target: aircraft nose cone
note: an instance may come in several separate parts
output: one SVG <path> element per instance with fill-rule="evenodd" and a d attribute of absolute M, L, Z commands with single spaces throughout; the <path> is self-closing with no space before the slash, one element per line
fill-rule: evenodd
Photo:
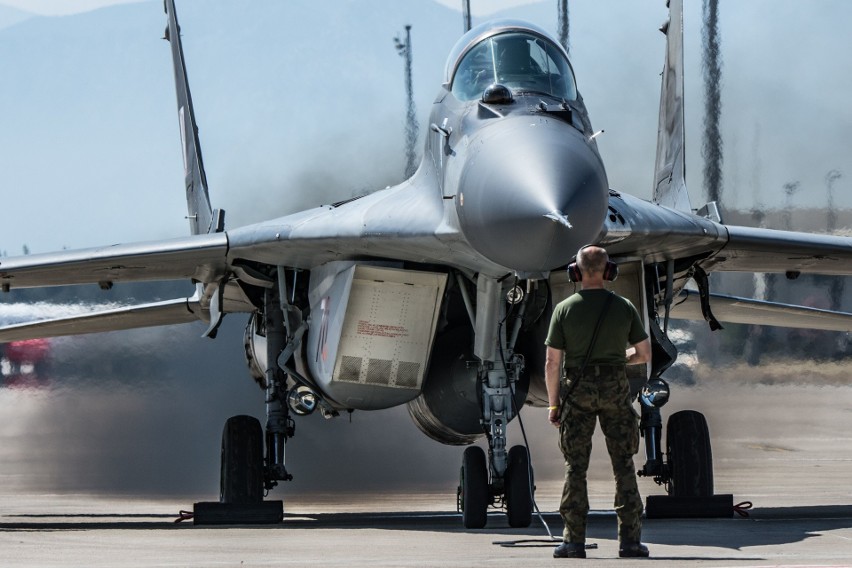
<path fill-rule="evenodd" d="M 462 172 L 457 208 L 464 235 L 477 250 L 491 261 L 516 271 L 532 273 L 552 270 L 568 263 L 580 247 L 591 242 L 600 232 L 607 206 L 608 188 L 605 170 L 597 154 L 579 131 L 556 119 L 528 116 L 512 120 L 507 119 L 481 132 L 481 143 L 474 139 L 470 144 L 474 149 Z"/>

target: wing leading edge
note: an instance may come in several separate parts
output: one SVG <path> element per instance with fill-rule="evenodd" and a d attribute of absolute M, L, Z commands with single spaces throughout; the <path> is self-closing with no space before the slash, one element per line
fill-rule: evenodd
<path fill-rule="evenodd" d="M 800 273 L 845 276 L 852 275 L 852 238 L 836 236 L 737 226 L 725 226 L 728 233 L 727 243 L 717 253 L 701 264 L 707 271 L 775 272 L 790 273 L 794 276 Z"/>
<path fill-rule="evenodd" d="M 6 258 L 0 259 L 0 284 L 5 292 L 11 289 L 86 284 L 98 284 L 107 288 L 116 282 L 181 280 L 193 280 L 201 282 L 210 282 L 221 279 L 225 274 L 227 267 L 228 238 L 223 232 L 171 240 L 115 245 L 96 248 Z"/>

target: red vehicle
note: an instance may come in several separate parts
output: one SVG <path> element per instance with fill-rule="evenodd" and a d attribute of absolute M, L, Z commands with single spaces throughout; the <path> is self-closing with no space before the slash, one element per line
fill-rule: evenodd
<path fill-rule="evenodd" d="M 3 386 L 18 387 L 43 386 L 48 382 L 46 373 L 50 344 L 47 339 L 31 339 L 27 340 L 15 341 L 0 346 L 0 374 Z"/>

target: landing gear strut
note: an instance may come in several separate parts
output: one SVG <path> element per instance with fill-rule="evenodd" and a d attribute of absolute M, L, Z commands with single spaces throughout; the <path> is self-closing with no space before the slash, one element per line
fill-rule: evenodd
<path fill-rule="evenodd" d="M 215 503 L 196 503 L 194 507 L 194 524 L 260 524 L 279 523 L 283 518 L 283 501 L 263 501 L 264 493 L 276 486 L 279 481 L 293 479 L 285 467 L 285 442 L 294 434 L 294 425 L 287 402 L 287 375 L 279 367 L 278 358 L 287 345 L 290 325 L 285 325 L 279 290 L 267 287 L 264 296 L 263 324 L 266 336 L 266 366 L 264 373 L 267 418 L 265 432 L 256 418 L 249 416 L 234 416 L 227 421 L 223 432 L 222 445 L 220 487 L 220 501 Z"/>

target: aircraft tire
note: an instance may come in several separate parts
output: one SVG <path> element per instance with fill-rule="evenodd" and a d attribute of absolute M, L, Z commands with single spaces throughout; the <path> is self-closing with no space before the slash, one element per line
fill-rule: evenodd
<path fill-rule="evenodd" d="M 669 494 L 676 497 L 705 497 L 713 495 L 713 471 L 711 445 L 708 425 L 704 415 L 697 411 L 685 410 L 673 414 L 668 420 L 666 438 L 667 455 L 671 478 Z"/>
<path fill-rule="evenodd" d="M 254 416 L 239 415 L 228 419 L 223 430 L 221 458 L 220 493 L 220 502 L 245 504 L 262 502 L 264 491 L 263 477 L 264 471 L 263 432 L 259 421 Z"/>
<path fill-rule="evenodd" d="M 487 509 L 489 502 L 489 490 L 486 458 L 483 449 L 477 446 L 469 446 L 464 450 L 460 479 L 460 501 L 462 512 L 463 524 L 465 528 L 484 528 L 487 521 Z"/>
<path fill-rule="evenodd" d="M 526 448 L 520 445 L 516 445 L 509 450 L 507 467 L 505 477 L 505 502 L 508 521 L 509 526 L 515 528 L 526 528 L 531 524 L 533 507 L 532 494 L 533 485 L 532 472 L 529 466 L 529 458 Z"/>

